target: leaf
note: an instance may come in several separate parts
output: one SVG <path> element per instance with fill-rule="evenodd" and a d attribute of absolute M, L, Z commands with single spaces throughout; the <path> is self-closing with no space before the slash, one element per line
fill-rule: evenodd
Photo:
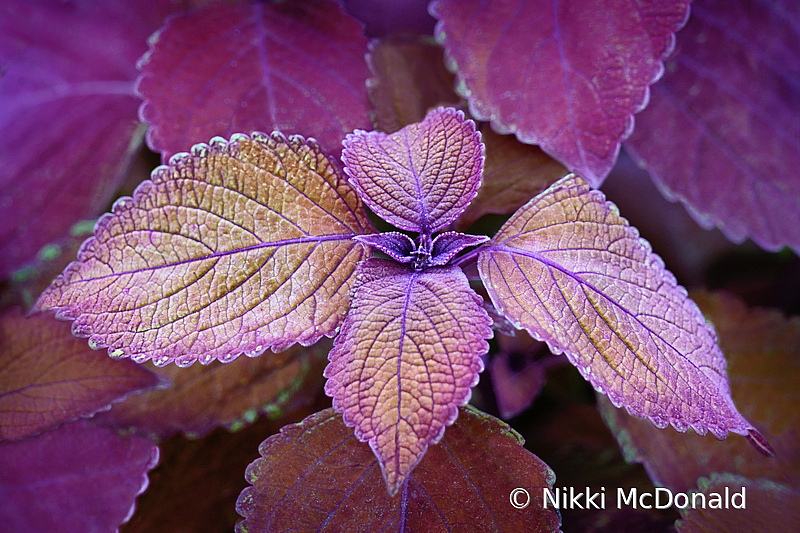
<path fill-rule="evenodd" d="M 549 354 L 544 343 L 534 340 L 526 332 L 519 332 L 513 337 L 506 335 L 498 335 L 497 339 L 500 350 L 493 355 L 489 367 L 492 386 L 501 418 L 507 420 L 520 414 L 528 408 L 541 391 L 546 382 L 546 368 L 541 359 L 537 360 L 536 356 L 542 352 Z"/>
<path fill-rule="evenodd" d="M 431 256 L 429 264 L 432 266 L 438 266 L 447 264 L 454 256 L 466 248 L 482 244 L 488 241 L 489 237 L 471 235 L 455 232 L 445 232 L 440 234 L 432 241 L 431 248 Z"/>
<path fill-rule="evenodd" d="M 5 221 L 0 228 L 0 279 L 6 278 L 21 265 L 33 259 L 42 247 L 63 235 L 65 230 L 83 218 L 98 215 L 110 200 L 142 142 L 143 131 L 136 122 L 137 99 L 134 94 L 135 61 L 146 49 L 145 40 L 174 5 L 165 1 L 149 2 L 141 7 L 119 1 L 35 2 L 7 0 L 0 7 L 0 129 L 3 141 L 0 145 L 0 207 Z"/>
<path fill-rule="evenodd" d="M 66 324 L 54 323 L 49 317 L 33 316 L 27 319 L 17 310 L 0 313 L 0 420 L 0 440 L 15 440 L 48 430 L 64 422 L 91 415 L 123 400 L 131 394 L 168 386 L 168 382 L 131 361 L 113 361 L 104 354 L 91 351 L 83 341 L 74 338 Z"/>
<path fill-rule="evenodd" d="M 719 342 L 728 362 L 727 372 L 730 379 L 732 397 L 742 408 L 742 414 L 766 433 L 775 451 L 775 457 L 763 457 L 741 440 L 731 439 L 723 442 L 711 441 L 693 434 L 677 435 L 672 432 L 655 431 L 650 424 L 631 418 L 604 402 L 599 403 L 603 415 L 630 462 L 642 463 L 655 483 L 675 491 L 686 491 L 696 486 L 697 479 L 715 472 L 729 472 L 752 478 L 767 478 L 793 486 L 800 485 L 800 451 L 798 447 L 800 416 L 796 408 L 800 401 L 800 317 L 786 318 L 774 310 L 758 308 L 747 308 L 741 300 L 725 293 L 701 293 L 694 293 L 693 297 L 719 334 Z"/>
<path fill-rule="evenodd" d="M 0 452 L 4 465 L 0 472 L 0 520 L 6 531 L 82 533 L 89 531 L 114 531 L 131 517 L 134 511 L 136 497 L 146 489 L 148 484 L 147 474 L 158 462 L 158 449 L 148 438 L 119 436 L 110 430 L 93 426 L 86 421 L 78 421 L 37 437 L 9 443 L 0 443 Z"/>
<path fill-rule="evenodd" d="M 386 232 L 382 233 L 359 236 L 354 239 L 377 249 L 388 255 L 397 262 L 402 263 L 408 263 L 414 260 L 414 253 L 417 247 L 414 241 L 406 235 L 398 232 Z"/>
<path fill-rule="evenodd" d="M 464 274 L 457 267 L 441 267 L 415 271 L 388 260 L 370 259 L 361 265 L 351 308 L 329 356 L 330 363 L 323 374 L 328 378 L 324 391 L 333 398 L 333 408 L 342 413 L 346 424 L 354 428 L 358 440 L 369 443 L 378 458 L 389 493 L 393 495 L 398 491 L 430 445 L 439 442 L 447 425 L 453 424 L 458 412 L 457 407 L 466 404 L 483 368 L 481 357 L 489 349 L 485 339 L 491 338 L 491 321 L 481 306 L 482 300 L 470 287 Z"/>
<path fill-rule="evenodd" d="M 390 136 L 380 132 L 356 131 L 345 138 L 342 159 L 351 182 L 369 208 L 388 222 L 401 229 L 430 235 L 444 227 L 460 215 L 474 197 L 479 186 L 483 160 L 483 145 L 472 121 L 465 118 L 463 113 L 451 108 L 438 108 L 428 114 L 423 122 L 410 125 Z"/>
<path fill-rule="evenodd" d="M 687 533 L 717 531 L 748 531 L 752 532 L 795 531 L 800 527 L 800 490 L 766 480 L 754 480 L 726 474 L 701 479 L 699 487 L 707 502 L 706 508 L 689 509 L 683 510 L 684 518 L 676 522 L 675 526 L 677 533 Z M 714 508 L 710 503 L 715 493 L 721 496 L 723 506 L 726 489 L 728 494 L 741 493 L 744 488 L 745 494 L 744 508 L 732 508 L 731 502 L 727 508 Z"/>
<path fill-rule="evenodd" d="M 692 16 L 678 40 L 679 53 L 667 63 L 667 74 L 653 89 L 652 105 L 638 119 L 637 130 L 625 146 L 646 169 L 666 197 L 683 202 L 699 224 L 706 228 L 717 226 L 731 240 L 738 243 L 749 237 L 764 249 L 777 250 L 786 244 L 800 254 L 800 181 L 796 179 L 800 149 L 800 71 L 796 67 L 800 62 L 800 15 L 779 1 L 758 4 L 742 1 L 724 2 L 708 1 L 693 3 Z"/>
<path fill-rule="evenodd" d="M 534 455 L 524 449 L 519 435 L 501 422 L 470 407 L 465 407 L 439 444 L 431 448 L 398 496 L 390 497 L 382 487 L 377 461 L 367 447 L 357 442 L 338 414 L 329 408 L 307 418 L 302 423 L 282 428 L 281 433 L 264 441 L 259 450 L 262 456 L 248 467 L 245 477 L 253 485 L 241 492 L 236 510 L 246 519 L 237 526 L 237 532 L 301 530 L 370 532 L 377 531 L 418 531 L 543 532 L 558 531 L 560 521 L 556 509 L 543 509 L 542 488 L 551 488 L 555 480 L 552 471 Z M 510 492 L 517 487 L 526 488 L 532 499 L 528 508 L 516 509 L 509 503 Z"/>
<path fill-rule="evenodd" d="M 487 127 L 481 127 L 481 132 L 486 154 L 481 188 L 473 201 L 455 223 L 456 228 L 463 231 L 486 214 L 510 214 L 569 172 L 564 167 L 544 153 L 540 148 L 520 143 L 516 138 L 510 135 L 499 135 Z"/>
<path fill-rule="evenodd" d="M 367 88 L 370 99 L 374 107 L 375 122 L 378 130 L 388 133 L 393 133 L 410 124 L 421 122 L 429 111 L 439 106 L 460 104 L 460 98 L 454 91 L 454 77 L 445 67 L 443 60 L 443 49 L 430 38 L 424 37 L 392 36 L 383 39 L 375 40 L 370 43 L 367 63 L 374 77 L 367 79 Z"/>
<path fill-rule="evenodd" d="M 437 18 L 436 39 L 445 46 L 450 67 L 457 75 L 457 92 L 468 100 L 471 115 L 478 120 L 490 121 L 493 129 L 501 134 L 514 133 L 521 142 L 537 145 L 572 171 L 584 175 L 594 187 L 598 187 L 615 163 L 621 141 L 629 136 L 633 128 L 633 116 L 648 104 L 648 89 L 663 73 L 662 59 L 671 51 L 675 31 L 686 22 L 689 1 L 613 3 L 609 1 L 587 5 L 570 2 L 547 4 L 541 2 L 436 0 L 430 6 L 431 13 Z"/>
<path fill-rule="evenodd" d="M 281 130 L 316 138 L 327 151 L 337 157 L 346 132 L 369 126 L 369 105 L 364 84 L 369 74 L 364 60 L 367 44 L 360 25 L 332 1 L 314 0 L 305 2 L 214 4 L 202 10 L 171 18 L 151 40 L 151 49 L 139 64 L 141 73 L 136 90 L 144 100 L 139 118 L 151 126 L 147 136 L 148 147 L 161 154 L 164 160 L 198 141 L 220 135 L 226 137 L 238 132 L 257 130 Z"/>
<path fill-rule="evenodd" d="M 313 347 L 294 346 L 279 353 L 253 358 L 240 358 L 225 364 L 215 361 L 206 366 L 195 365 L 188 368 L 181 368 L 173 365 L 150 369 L 173 383 L 171 389 L 138 395 L 112 407 L 110 411 L 97 415 L 100 422 L 126 430 L 131 428 L 165 439 L 179 432 L 191 438 L 203 437 L 216 427 L 223 427 L 229 431 L 238 431 L 252 423 L 261 415 L 265 414 L 271 419 L 282 417 L 314 399 L 321 392 L 324 381 L 322 377 L 330 342 L 320 342 Z M 150 368 L 150 362 L 143 364 Z"/>
<path fill-rule="evenodd" d="M 278 351 L 296 342 L 307 345 L 335 332 L 348 306 L 350 286 L 357 263 L 366 255 L 362 245 L 352 240 L 353 235 L 367 232 L 371 228 L 359 199 L 335 165 L 313 141 L 296 137 L 235 134 L 230 143 L 218 138 L 172 158 L 169 166 L 158 167 L 130 198 L 122 198 L 114 204 L 113 213 L 102 216 L 95 229 L 95 237 L 85 242 L 75 262 L 40 296 L 36 310 L 57 309 L 57 317 L 74 320 L 73 333 L 109 350 L 112 357 L 130 357 L 139 362 L 151 359 L 159 367 L 174 361 L 181 366 L 218 359 L 226 363 L 243 353 L 254 357 L 269 348 Z"/>
<path fill-rule="evenodd" d="M 709 431 L 720 440 L 730 431 L 747 436 L 757 447 L 769 449 L 762 436 L 737 411 L 730 397 L 724 357 L 716 343 L 716 335 L 695 305 L 648 246 L 598 191 L 593 193 L 581 178 L 570 174 L 539 195 L 513 215 L 479 256 L 479 273 L 495 306 L 520 329 L 524 328 L 535 338 L 545 341 L 554 353 L 564 353 L 596 390 L 607 395 L 615 406 L 624 406 L 631 415 L 649 419 L 660 429 L 670 424 L 683 433 L 689 426 L 702 435 Z"/>

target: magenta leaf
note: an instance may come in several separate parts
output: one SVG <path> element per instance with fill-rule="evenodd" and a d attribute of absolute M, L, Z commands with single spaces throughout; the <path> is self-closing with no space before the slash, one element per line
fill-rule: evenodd
<path fill-rule="evenodd" d="M 716 342 L 716 334 L 692 300 L 664 267 L 662 261 L 600 192 L 592 191 L 580 177 L 568 175 L 528 203 L 509 219 L 479 256 L 478 269 L 494 305 L 510 320 L 536 338 L 545 341 L 554 353 L 564 353 L 596 390 L 607 395 L 615 406 L 624 406 L 631 415 L 649 419 L 660 429 L 670 424 L 681 432 L 691 427 L 700 434 L 710 433 L 723 440 L 729 431 L 745 435 L 766 453 L 770 447 L 756 429 L 738 412 L 731 399 L 724 358 Z"/>
<path fill-rule="evenodd" d="M 447 232 L 439 235 L 432 241 L 432 250 L 429 265 L 436 266 L 447 264 L 455 255 L 466 248 L 478 245 L 486 242 L 490 239 L 485 236 L 481 236 L 469 235 L 456 232 Z"/>
<path fill-rule="evenodd" d="M 395 495 L 430 446 L 442 438 L 446 426 L 454 422 L 460 406 L 466 404 L 483 368 L 481 357 L 489 348 L 485 339 L 491 338 L 491 321 L 481 306 L 482 299 L 471 289 L 462 271 L 454 267 L 437 267 L 416 271 L 388 260 L 370 259 L 361 265 L 351 308 L 329 356 L 330 362 L 324 373 L 328 379 L 325 389 L 348 426 L 353 426 L 359 440 L 369 443 L 379 460 L 388 491 Z"/>
<path fill-rule="evenodd" d="M 417 247 L 413 239 L 404 234 L 397 232 L 385 232 L 385 233 L 356 236 L 355 240 L 362 242 L 383 252 L 390 256 L 396 261 L 402 263 L 408 263 L 414 260 L 414 253 Z"/>
<path fill-rule="evenodd" d="M 146 39 L 173 5 L 159 0 L 135 6 L 129 2 L 114 0 L 101 2 L 81 1 L 73 2 L 6 0 L 0 6 L 0 136 L 0 188 L 2 192 L 3 223 L 0 227 L 0 280 L 34 257 L 41 248 L 64 234 L 65 230 L 83 218 L 97 216 L 112 198 L 141 142 L 143 132 L 136 122 L 136 112 L 139 102 L 134 93 L 135 61 L 146 49 Z"/>
<path fill-rule="evenodd" d="M 737 243 L 749 238 L 764 249 L 775 250 L 787 245 L 800 253 L 800 181 L 796 176 L 800 160 L 800 124 L 798 117 L 800 94 L 800 17 L 781 2 L 754 3 L 738 0 L 730 2 L 703 1 L 693 4 L 691 18 L 678 37 L 679 53 L 669 60 L 664 79 L 653 87 L 652 105 L 638 118 L 637 130 L 625 145 L 668 198 L 683 202 L 697 221 L 706 228 L 717 226 L 728 238 Z"/>
<path fill-rule="evenodd" d="M 345 165 L 345 171 L 367 205 L 386 221 L 401 229 L 419 232 L 428 236 L 446 226 L 461 214 L 478 191 L 483 163 L 483 146 L 473 121 L 465 119 L 463 112 L 450 108 L 439 108 L 430 112 L 422 122 L 409 125 L 399 131 L 389 135 L 379 132 L 356 131 L 345 138 L 342 159 Z"/>
<path fill-rule="evenodd" d="M 439 20 L 436 31 L 437 40 L 445 46 L 451 69 L 457 73 L 457 89 L 469 102 L 470 112 L 475 119 L 489 121 L 497 133 L 514 133 L 523 143 L 536 144 L 571 170 L 585 176 L 594 187 L 599 186 L 614 164 L 622 141 L 629 136 L 633 128 L 633 116 L 648 103 L 648 89 L 663 73 L 662 59 L 671 51 L 675 31 L 683 25 L 688 15 L 688 0 L 672 0 L 668 2 L 598 2 L 587 5 L 570 2 L 547 3 L 504 0 L 489 2 L 453 0 L 436 0 L 431 5 L 431 13 Z"/>
<path fill-rule="evenodd" d="M 151 359 L 159 366 L 173 361 L 182 366 L 218 359 L 227 362 L 243 353 L 254 357 L 269 348 L 278 351 L 296 342 L 307 345 L 335 332 L 348 306 L 350 287 L 357 264 L 365 255 L 364 246 L 352 240 L 354 235 L 372 231 L 360 200 L 337 167 L 312 140 L 255 133 L 251 136 L 237 134 L 228 142 L 218 138 L 207 144 L 196 145 L 190 154 L 176 155 L 137 188 L 132 198 L 122 198 L 98 221 L 94 237 L 86 241 L 74 261 L 41 296 L 35 308 L 57 310 L 57 317 L 75 320 L 72 333 L 87 338 L 97 347 L 108 347 L 111 357 L 129 356 L 138 362 Z"/>
<path fill-rule="evenodd" d="M 439 444 L 430 449 L 398 495 L 391 497 L 381 486 L 379 464 L 366 445 L 359 443 L 337 413 L 330 409 L 319 412 L 265 440 L 259 448 L 261 456 L 248 467 L 246 476 L 251 485 L 240 494 L 236 510 L 246 519 L 237 525 L 237 532 L 275 531 L 364 532 L 470 531 L 522 533 L 559 531 L 560 517 L 554 507 L 543 508 L 543 488 L 552 488 L 555 479 L 551 468 L 522 447 L 523 439 L 504 423 L 468 406 L 461 409 L 457 421 L 446 433 Z M 530 503 L 525 509 L 516 509 L 509 501 L 514 488 L 524 488 L 530 495 Z"/>
<path fill-rule="evenodd" d="M 0 471 L 0 522 L 4 531 L 83 533 L 90 531 L 117 531 L 120 524 L 128 521 L 134 511 L 136 497 L 146 489 L 148 484 L 147 472 L 156 466 L 159 456 L 158 449 L 148 438 L 120 436 L 108 429 L 95 427 L 86 421 L 78 421 L 37 437 L 10 443 L 0 443 L 0 455 L 4 464 Z"/>
<path fill-rule="evenodd" d="M 145 101 L 140 110 L 140 118 L 151 126 L 147 136 L 148 145 L 166 159 L 196 142 L 216 136 L 227 137 L 237 132 L 275 129 L 313 137 L 331 154 L 338 155 L 346 132 L 369 126 L 369 104 L 364 84 L 369 74 L 364 58 L 368 46 L 360 24 L 334 3 L 326 0 L 301 2 L 245 2 L 236 4 L 214 3 L 205 9 L 170 19 L 153 38 L 150 51 L 140 62 L 141 75 L 136 89 Z"/>
<path fill-rule="evenodd" d="M 19 312 L 12 310 L 0 314 L 0 434 L 0 440 L 15 440 L 47 430 L 61 423 L 93 414 L 123 400 L 131 394 L 168 386 L 169 382 L 131 361 L 114 361 L 102 353 L 92 351 L 84 342 L 72 336 L 68 324 L 54 323 L 51 318 L 38 315 L 27 319 Z"/>

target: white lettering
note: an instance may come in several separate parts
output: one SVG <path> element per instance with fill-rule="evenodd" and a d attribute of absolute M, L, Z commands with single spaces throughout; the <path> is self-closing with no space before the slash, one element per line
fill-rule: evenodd
<path fill-rule="evenodd" d="M 625 496 L 624 489 L 621 488 L 617 488 L 617 508 L 621 509 L 623 505 L 627 505 L 636 508 L 636 498 L 637 488 L 631 488 L 626 498 Z"/>
<path fill-rule="evenodd" d="M 672 506 L 673 497 L 671 492 L 668 488 L 659 487 L 655 489 L 655 507 L 658 509 L 664 509 L 668 508 Z M 661 495 L 665 495 L 666 501 L 667 502 L 661 503 Z"/>

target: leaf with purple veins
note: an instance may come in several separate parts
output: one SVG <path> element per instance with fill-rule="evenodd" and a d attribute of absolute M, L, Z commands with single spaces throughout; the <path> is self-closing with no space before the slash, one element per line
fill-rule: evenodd
<path fill-rule="evenodd" d="M 369 127 L 369 103 L 365 86 L 369 73 L 364 57 L 367 51 L 367 42 L 360 23 L 345 13 L 341 7 L 328 0 L 314 0 L 302 2 L 243 2 L 235 4 L 216 2 L 204 9 L 171 18 L 151 39 L 151 49 L 140 61 L 141 74 L 136 89 L 144 101 L 140 109 L 140 119 L 151 126 L 147 136 L 148 146 L 166 159 L 197 140 L 255 130 L 281 130 L 315 138 L 332 155 L 338 156 L 343 136 L 354 129 Z"/>
<path fill-rule="evenodd" d="M 494 130 L 501 134 L 514 133 L 523 143 L 536 144 L 571 170 L 585 176 L 594 187 L 599 186 L 614 165 L 622 142 L 633 130 L 633 116 L 647 105 L 649 88 L 663 73 L 662 59 L 671 51 L 675 32 L 685 23 L 689 12 L 689 0 L 675 0 L 656 2 L 540 2 L 509 0 L 486 2 L 475 0 L 437 0 L 430 5 L 431 12 L 439 21 L 436 28 L 436 39 L 445 46 L 450 68 L 457 73 L 457 91 L 469 101 L 470 114 L 477 120 L 490 121 Z"/>
<path fill-rule="evenodd" d="M 64 422 L 90 416 L 135 393 L 168 387 L 169 382 L 143 367 L 131 361 L 114 361 L 102 353 L 92 351 L 84 342 L 72 336 L 68 324 L 53 322 L 52 318 L 36 315 L 26 319 L 21 313 L 13 310 L 0 314 L 0 440 L 16 440 L 47 430 Z"/>
<path fill-rule="evenodd" d="M 446 264 L 457 254 L 466 248 L 479 245 L 486 242 L 490 239 L 485 236 L 479 236 L 464 234 L 456 232 L 447 232 L 439 235 L 434 239 L 431 245 L 432 249 L 429 264 L 431 266 L 437 266 Z"/>
<path fill-rule="evenodd" d="M 74 320 L 73 332 L 117 357 L 130 356 L 138 362 L 151 359 L 159 366 L 173 361 L 182 366 L 218 359 L 225 362 L 242 354 L 257 355 L 269 348 L 277 351 L 297 342 L 307 345 L 334 334 L 349 304 L 349 293 L 357 263 L 365 257 L 365 246 L 352 240 L 355 235 L 372 231 L 363 206 L 336 166 L 312 140 L 255 133 L 251 136 L 235 135 L 229 143 L 220 138 L 194 147 L 191 154 L 176 155 L 137 188 L 132 198 L 122 198 L 96 223 L 95 236 L 84 243 L 75 262 L 70 265 L 41 296 L 35 308 L 56 310 L 58 317 Z"/>
<path fill-rule="evenodd" d="M 387 260 L 371 259 L 361 265 L 351 309 L 329 357 L 331 362 L 324 373 L 327 378 L 326 393 L 333 398 L 333 406 L 343 414 L 346 425 L 353 426 L 359 440 L 368 442 L 378 458 L 389 492 L 396 493 L 425 453 L 429 445 L 437 443 L 457 415 L 457 408 L 467 402 L 483 368 L 481 357 L 489 348 L 485 339 L 491 338 L 491 321 L 481 306 L 482 299 L 472 291 L 464 274 L 456 267 L 440 267 L 417 271 Z"/>
<path fill-rule="evenodd" d="M 387 232 L 383 233 L 358 236 L 354 239 L 384 252 L 396 261 L 402 263 L 408 263 L 414 260 L 413 254 L 416 249 L 416 245 L 412 239 L 406 235 L 398 232 Z"/>
<path fill-rule="evenodd" d="M 464 114 L 451 108 L 439 108 L 430 112 L 422 122 L 409 125 L 399 131 L 389 135 L 379 132 L 356 131 L 345 138 L 342 159 L 345 165 L 345 171 L 368 207 L 388 222 L 401 229 L 430 235 L 446 226 L 460 215 L 478 192 L 483 164 L 483 146 L 473 121 L 465 119 Z"/>
<path fill-rule="evenodd" d="M 693 302 L 650 247 L 599 192 L 591 191 L 583 179 L 571 174 L 550 187 L 513 215 L 479 256 L 478 269 L 494 304 L 504 315 L 538 339 L 546 341 L 553 353 L 564 353 L 587 380 L 617 406 L 623 406 L 633 415 L 650 419 L 658 428 L 671 424 L 681 432 L 690 427 L 702 435 L 709 431 L 721 440 L 729 431 L 747 436 L 758 447 L 768 453 L 770 446 L 734 406 L 725 369 L 725 360 L 717 344 L 716 334 Z"/>

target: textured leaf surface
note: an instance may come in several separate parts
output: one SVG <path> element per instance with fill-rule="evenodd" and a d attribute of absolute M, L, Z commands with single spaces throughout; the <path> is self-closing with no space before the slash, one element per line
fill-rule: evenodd
<path fill-rule="evenodd" d="M 668 2 L 599 2 L 589 5 L 568 1 L 550 3 L 506 0 L 491 2 L 452 0 L 436 0 L 430 7 L 438 22 L 436 32 L 437 40 L 445 45 L 451 68 L 458 74 L 457 91 L 469 101 L 470 111 L 474 119 L 489 121 L 498 133 L 514 133 L 523 143 L 536 144 L 571 170 L 585 176 L 593 186 L 598 186 L 613 167 L 622 141 L 630 135 L 633 127 L 633 116 L 648 103 L 648 88 L 663 72 L 662 59 L 671 51 L 675 32 L 686 21 L 689 0 L 672 0 Z"/>
<path fill-rule="evenodd" d="M 122 437 L 107 429 L 92 426 L 86 421 L 79 421 L 40 436 L 10 443 L 0 443 L 0 456 L 4 465 L 0 471 L 0 521 L 5 531 L 84 533 L 90 531 L 114 531 L 133 514 L 136 497 L 145 490 L 148 484 L 147 473 L 158 461 L 158 449 L 150 440 L 139 437 Z"/>
<path fill-rule="evenodd" d="M 485 161 L 481 188 L 473 201 L 455 223 L 455 227 L 463 231 L 485 214 L 509 215 L 542 191 L 568 173 L 562 165 L 547 155 L 539 148 L 521 143 L 513 135 L 499 135 L 487 127 L 481 127 L 481 133 L 485 148 Z"/>
<path fill-rule="evenodd" d="M 486 339 L 492 336 L 490 319 L 481 306 L 482 299 L 472 291 L 464 274 L 456 267 L 441 267 L 415 271 L 387 260 L 370 259 L 360 269 L 350 312 L 329 356 L 331 362 L 325 371 L 327 394 L 332 397 L 334 407 L 343 414 L 345 423 L 353 427 L 359 440 L 369 443 L 379 460 L 389 493 L 395 494 L 425 453 L 427 448 L 441 439 L 446 426 L 452 424 L 458 413 L 458 406 L 466 404 L 483 368 L 481 357 L 488 349 Z"/>
<path fill-rule="evenodd" d="M 296 530 L 369 532 L 382 531 L 549 532 L 558 530 L 560 520 L 555 510 L 542 508 L 542 488 L 553 486 L 554 476 L 548 466 L 523 448 L 520 437 L 503 423 L 470 407 L 466 407 L 438 445 L 431 448 L 399 495 L 390 498 L 381 482 L 379 463 L 367 447 L 359 443 L 332 408 L 310 416 L 300 424 L 285 427 L 280 434 L 267 439 L 260 448 L 262 457 L 250 465 L 245 476 L 252 485 L 240 494 L 236 510 L 247 519 L 236 528 L 239 532 Z M 509 504 L 509 495 L 515 487 L 527 488 L 532 498 L 528 508 L 517 510 Z"/>
<path fill-rule="evenodd" d="M 388 133 L 393 133 L 410 124 L 422 121 L 430 110 L 443 105 L 457 105 L 461 99 L 454 91 L 454 77 L 445 67 L 443 57 L 443 49 L 430 38 L 420 37 L 390 37 L 374 41 L 370 45 L 367 61 L 373 77 L 367 80 L 368 93 L 374 108 L 376 126 L 378 130 Z"/>
<path fill-rule="evenodd" d="M 701 225 L 707 228 L 717 226 L 735 243 L 750 238 L 765 249 L 774 250 L 786 245 L 800 253 L 800 181 L 796 178 L 800 163 L 800 36 L 800 14 L 791 0 L 755 3 L 742 0 L 730 1 L 703 0 L 693 4 L 691 18 L 678 37 L 679 53 L 668 62 L 665 78 L 653 88 L 652 105 L 638 118 L 637 129 L 626 146 L 649 171 L 655 182 L 669 198 L 681 200 Z"/>
<path fill-rule="evenodd" d="M 136 75 L 135 62 L 146 49 L 146 39 L 173 6 L 159 0 L 135 7 L 128 2 L 112 1 L 102 2 L 80 1 L 72 2 L 9 0 L 0 5 L 0 129 L 3 141 L 0 145 L 0 203 L 4 222 L 0 227 L 0 278 L 4 278 L 23 263 L 31 260 L 44 245 L 63 235 L 65 229 L 85 217 L 98 215 L 112 197 L 142 139 L 142 131 L 137 132 L 136 111 L 139 102 L 132 90 Z"/>
<path fill-rule="evenodd" d="M 92 414 L 126 398 L 130 394 L 169 385 L 156 375 L 131 361 L 114 361 L 104 353 L 94 352 L 88 348 L 85 342 L 72 336 L 68 325 L 55 322 L 49 317 L 36 315 L 27 319 L 15 311 L 8 311 L 0 315 L 0 440 L 16 440 L 51 428 L 60 423 Z"/>
<path fill-rule="evenodd" d="M 472 120 L 466 120 L 463 113 L 451 108 L 439 108 L 429 113 L 421 123 L 412 124 L 390 135 L 379 132 L 356 131 L 345 138 L 342 159 L 345 165 L 345 171 L 367 205 L 386 221 L 401 229 L 423 233 L 429 235 L 444 227 L 460 215 L 474 197 L 479 186 L 483 161 L 483 144 Z"/>
<path fill-rule="evenodd" d="M 601 412 L 621 445 L 629 461 L 642 463 L 655 483 L 677 491 L 686 491 L 696 486 L 697 479 L 715 472 L 730 472 L 753 478 L 767 478 L 792 486 L 800 486 L 800 450 L 797 445 L 800 440 L 800 414 L 795 407 L 800 404 L 800 317 L 786 318 L 776 311 L 760 308 L 747 308 L 741 300 L 725 294 L 694 293 L 693 297 L 718 332 L 720 345 L 726 356 L 732 396 L 746 417 L 764 431 L 775 450 L 775 458 L 763 457 L 739 438 L 719 442 L 691 434 L 682 435 L 655 430 L 650 423 L 632 418 L 605 402 L 600 402 Z"/>
<path fill-rule="evenodd" d="M 708 503 L 706 508 L 689 509 L 684 512 L 684 518 L 675 523 L 677 533 L 721 532 L 726 531 L 745 531 L 757 533 L 784 531 L 797 531 L 800 527 L 800 492 L 797 488 L 783 485 L 766 480 L 755 480 L 733 475 L 712 475 L 701 480 L 699 487 L 709 503 L 714 493 L 724 495 L 727 488 L 729 494 L 739 493 L 745 488 L 746 505 L 743 509 L 721 508 L 713 508 Z"/>
<path fill-rule="evenodd" d="M 432 246 L 430 264 L 432 266 L 444 265 L 448 262 L 457 254 L 466 248 L 479 245 L 486 242 L 490 239 L 485 236 L 481 236 L 469 235 L 456 232 L 447 232 L 439 234 L 433 241 Z"/>
<path fill-rule="evenodd" d="M 135 428 L 164 440 L 178 432 L 193 438 L 203 437 L 216 427 L 223 427 L 230 431 L 237 431 L 253 422 L 264 413 L 270 418 L 279 418 L 310 401 L 321 392 L 324 382 L 322 375 L 331 342 L 319 342 L 315 347 L 294 346 L 282 352 L 254 358 L 245 357 L 223 364 L 216 361 L 206 366 L 195 365 L 189 368 L 181 368 L 174 365 L 150 369 L 173 383 L 171 388 L 135 396 L 113 406 L 110 411 L 98 415 L 100 422 L 124 429 Z"/>
<path fill-rule="evenodd" d="M 385 253 L 397 262 L 404 263 L 408 263 L 414 260 L 413 254 L 417 247 L 414 241 L 406 235 L 399 232 L 386 232 L 384 233 L 365 235 L 356 237 L 357 240 L 377 249 Z"/>
<path fill-rule="evenodd" d="M 716 343 L 716 333 L 656 255 L 599 192 L 593 192 L 581 178 L 569 174 L 514 214 L 479 256 L 479 270 L 494 305 L 520 328 L 526 329 L 536 338 L 546 341 L 554 353 L 564 353 L 586 379 L 616 405 L 625 407 L 631 414 L 652 420 L 660 429 L 671 424 L 681 432 L 691 427 L 702 435 L 709 431 L 721 440 L 730 431 L 744 435 L 761 444 L 763 438 L 737 411 L 730 397 L 724 357 Z"/>
<path fill-rule="evenodd" d="M 136 89 L 145 101 L 140 110 L 140 118 L 151 126 L 147 138 L 149 148 L 161 153 L 164 159 L 201 140 L 246 131 L 280 130 L 316 138 L 330 154 L 338 155 L 345 133 L 369 126 L 369 105 L 364 82 L 370 76 L 364 58 L 367 48 L 361 25 L 328 0 L 313 0 L 306 2 L 215 4 L 203 10 L 170 19 L 152 40 L 151 50 L 140 63 L 141 75 Z"/>
<path fill-rule="evenodd" d="M 72 332 L 108 349 L 112 356 L 129 356 L 139 362 L 151 359 L 159 366 L 175 361 L 182 366 L 219 359 L 226 362 L 243 353 L 256 356 L 268 348 L 278 351 L 296 342 L 308 344 L 334 332 L 348 306 L 350 285 L 356 265 L 365 253 L 362 245 L 352 240 L 353 235 L 368 231 L 369 223 L 355 191 L 316 144 L 298 137 L 286 138 L 276 133 L 269 137 L 262 134 L 236 135 L 229 144 L 220 138 L 170 160 L 170 166 L 161 166 L 130 197 L 116 201 L 112 214 L 103 215 L 95 229 L 95 237 L 85 243 L 77 258 L 38 300 L 38 309 L 56 309 L 60 318 L 75 319 Z"/>

